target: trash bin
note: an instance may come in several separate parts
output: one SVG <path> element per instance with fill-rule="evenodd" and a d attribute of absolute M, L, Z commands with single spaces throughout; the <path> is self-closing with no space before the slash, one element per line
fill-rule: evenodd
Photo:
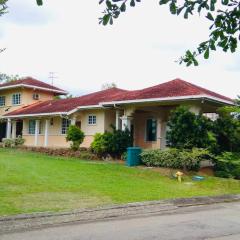
<path fill-rule="evenodd" d="M 136 166 L 141 164 L 141 159 L 140 155 L 142 151 L 143 150 L 139 147 L 131 147 L 127 148 L 127 158 L 126 165 L 129 166 Z"/>

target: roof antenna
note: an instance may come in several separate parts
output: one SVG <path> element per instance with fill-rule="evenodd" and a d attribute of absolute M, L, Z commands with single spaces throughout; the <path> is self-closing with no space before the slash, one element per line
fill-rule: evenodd
<path fill-rule="evenodd" d="M 51 80 L 51 84 L 53 87 L 54 83 L 54 79 L 58 78 L 57 77 L 56 75 L 55 77 L 56 72 L 49 72 L 49 79 Z"/>

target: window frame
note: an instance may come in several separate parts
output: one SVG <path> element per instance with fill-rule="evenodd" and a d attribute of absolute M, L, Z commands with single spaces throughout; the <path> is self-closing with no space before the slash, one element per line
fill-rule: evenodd
<path fill-rule="evenodd" d="M 158 126 L 157 122 L 158 123 L 157 119 L 153 117 L 154 118 L 149 118 L 146 120 L 145 129 L 145 141 L 148 142 L 156 142 L 157 140 L 157 136 Z M 148 123 L 151 119 L 152 125 L 151 127 L 154 127 L 153 126 L 153 120 L 155 123 L 155 136 L 153 137 L 153 129 L 151 128 L 151 133 L 152 132 L 151 134 L 153 138 L 151 138 L 150 140 L 149 136 L 150 136 L 148 132 L 149 131 L 148 128 Z"/>
<path fill-rule="evenodd" d="M 38 93 L 33 93 L 32 97 L 34 101 L 35 100 L 39 100 L 40 98 L 40 94 Z"/>
<path fill-rule="evenodd" d="M 6 106 L 6 96 L 2 95 L 0 97 L 0 107 L 2 107 Z M 1 102 L 3 99 L 4 104 L 1 104 Z"/>
<path fill-rule="evenodd" d="M 36 120 L 34 119 L 30 119 L 28 122 L 28 134 L 31 135 L 35 135 L 36 124 Z M 40 120 L 39 123 L 39 130 L 38 134 L 41 134 L 42 132 L 42 125 Z M 31 131 L 30 130 L 30 122 L 34 124 L 33 125 Z"/>
<path fill-rule="evenodd" d="M 91 126 L 93 126 L 97 124 L 97 116 L 92 114 L 90 115 L 88 115 L 87 122 L 88 120 L 88 125 Z"/>
<path fill-rule="evenodd" d="M 61 127 L 60 131 L 61 135 L 66 135 L 67 133 L 67 131 L 69 127 L 71 124 L 71 120 L 66 118 L 62 118 L 61 121 Z"/>
<path fill-rule="evenodd" d="M 12 94 L 12 105 L 15 106 L 21 105 L 22 98 L 22 94 L 20 93 L 16 93 Z M 18 103 L 13 102 L 15 101 L 18 100 Z M 19 96 L 17 99 L 16 96 Z"/>

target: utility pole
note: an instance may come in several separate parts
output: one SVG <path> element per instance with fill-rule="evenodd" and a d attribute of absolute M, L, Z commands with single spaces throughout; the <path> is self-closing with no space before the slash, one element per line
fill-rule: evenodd
<path fill-rule="evenodd" d="M 54 84 L 54 79 L 58 78 L 57 77 L 56 75 L 55 77 L 56 72 L 49 72 L 49 78 L 51 81 L 52 87 Z"/>

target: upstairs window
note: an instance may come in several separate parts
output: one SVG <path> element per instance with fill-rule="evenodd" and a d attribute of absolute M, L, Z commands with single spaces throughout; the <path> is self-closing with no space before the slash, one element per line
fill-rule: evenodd
<path fill-rule="evenodd" d="M 62 134 L 66 134 L 71 123 L 71 120 L 63 118 L 62 120 L 61 133 Z"/>
<path fill-rule="evenodd" d="M 96 120 L 97 120 L 95 115 L 89 115 L 88 118 L 88 125 L 96 125 Z"/>
<path fill-rule="evenodd" d="M 156 141 L 157 139 L 157 120 L 155 119 L 148 119 L 146 125 L 146 141 Z"/>
<path fill-rule="evenodd" d="M 0 96 L 0 106 L 5 106 L 6 101 L 6 97 L 4 96 Z"/>
<path fill-rule="evenodd" d="M 12 97 L 12 104 L 15 105 L 20 105 L 21 103 L 21 94 L 19 93 L 15 93 L 17 94 L 13 94 Z"/>

